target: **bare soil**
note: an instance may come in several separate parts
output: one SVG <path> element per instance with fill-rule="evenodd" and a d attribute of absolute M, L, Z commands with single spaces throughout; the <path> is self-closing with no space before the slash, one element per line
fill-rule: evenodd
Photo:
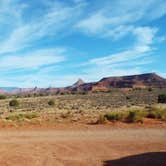
<path fill-rule="evenodd" d="M 142 127 L 111 127 L 108 125 L 96 125 L 89 127 L 83 126 L 85 127 L 75 127 L 68 125 L 67 127 L 47 128 L 7 129 L 1 129 L 0 134 L 0 166 L 80 166 L 99 166 L 103 165 L 107 166 L 136 165 L 166 165 L 166 127 L 150 127 L 146 128 Z"/>

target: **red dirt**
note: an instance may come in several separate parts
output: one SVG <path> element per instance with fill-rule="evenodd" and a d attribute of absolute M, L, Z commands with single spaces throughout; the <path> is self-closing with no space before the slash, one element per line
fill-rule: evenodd
<path fill-rule="evenodd" d="M 18 130 L 41 129 L 59 129 L 63 130 L 76 129 L 84 129 L 105 128 L 107 129 L 112 128 L 157 128 L 166 128 L 166 122 L 164 121 L 159 120 L 155 119 L 144 118 L 143 121 L 143 123 L 126 123 L 118 121 L 116 122 L 108 122 L 105 124 L 98 124 L 85 122 L 85 120 L 84 120 L 81 122 L 73 122 L 73 123 L 69 121 L 63 121 L 59 123 L 50 123 L 46 121 L 42 121 L 39 123 L 22 123 L 21 125 L 14 122 L 14 121 L 9 123 L 0 121 L 0 131 L 1 129 L 10 130 Z"/>
<path fill-rule="evenodd" d="M 139 154 L 153 152 L 166 152 L 166 127 L 162 126 L 154 127 L 155 126 L 145 128 L 138 125 L 131 125 L 127 127 L 120 124 L 115 124 L 118 126 L 112 126 L 111 124 L 105 125 L 66 125 L 61 124 L 53 128 L 41 128 L 35 128 L 33 127 L 29 128 L 7 129 L 2 129 L 0 132 L 0 166 L 65 166 L 80 166 L 94 166 L 103 165 L 104 161 L 109 161 L 104 165 L 110 165 L 110 161 L 124 157 Z M 166 161 L 162 161 L 162 165 L 163 163 Z"/>

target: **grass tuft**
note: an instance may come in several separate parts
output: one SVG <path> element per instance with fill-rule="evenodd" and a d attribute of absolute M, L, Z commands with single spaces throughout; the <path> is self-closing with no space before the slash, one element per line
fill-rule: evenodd
<path fill-rule="evenodd" d="M 19 113 L 21 114 L 13 114 L 6 117 L 6 121 L 7 120 L 17 121 L 25 119 L 31 119 L 36 118 L 39 116 L 35 113 L 29 113 L 23 114 Z"/>

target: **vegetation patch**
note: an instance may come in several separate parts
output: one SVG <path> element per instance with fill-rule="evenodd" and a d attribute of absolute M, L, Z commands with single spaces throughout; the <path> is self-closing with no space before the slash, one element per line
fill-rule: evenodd
<path fill-rule="evenodd" d="M 158 103 L 166 103 L 166 94 L 161 94 L 159 95 L 158 96 Z"/>
<path fill-rule="evenodd" d="M 158 119 L 166 121 L 166 108 L 157 108 L 153 107 L 149 109 L 148 112 L 146 116 L 147 118 Z"/>
<path fill-rule="evenodd" d="M 1 100 L 8 98 L 4 95 L 0 95 L 0 100 Z"/>
<path fill-rule="evenodd" d="M 144 113 L 143 115 L 140 111 L 136 110 L 137 111 L 129 111 L 127 117 L 126 116 L 125 121 L 129 123 L 138 122 L 143 122 Z"/>
<path fill-rule="evenodd" d="M 48 103 L 49 106 L 54 106 L 55 104 L 54 100 L 49 100 Z"/>
<path fill-rule="evenodd" d="M 124 120 L 122 119 L 126 116 L 126 112 L 122 112 L 121 110 L 121 112 L 117 111 L 113 111 L 109 112 L 105 114 L 105 118 L 110 121 Z"/>
<path fill-rule="evenodd" d="M 9 102 L 9 106 L 14 107 L 20 106 L 19 105 L 19 104 L 18 100 L 14 99 L 10 101 Z"/>
<path fill-rule="evenodd" d="M 101 115 L 99 116 L 98 121 L 99 122 L 105 122 L 106 120 L 111 121 L 113 122 L 118 121 L 129 123 L 140 122 L 142 123 L 143 122 L 143 118 L 150 118 L 164 120 L 165 122 L 166 118 L 166 109 L 154 108 L 150 109 L 152 110 L 145 110 L 147 109 L 141 110 L 135 109 L 127 111 L 112 111 L 108 112 L 105 114 L 101 116 Z"/>
<path fill-rule="evenodd" d="M 6 117 L 6 121 L 7 120 L 17 121 L 25 119 L 31 119 L 36 118 L 39 116 L 35 113 L 29 113 L 23 114 L 19 113 L 21 114 L 13 114 Z"/>

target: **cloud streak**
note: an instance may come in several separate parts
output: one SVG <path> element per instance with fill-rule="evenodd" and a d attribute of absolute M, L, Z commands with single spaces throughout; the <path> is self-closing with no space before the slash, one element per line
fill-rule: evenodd
<path fill-rule="evenodd" d="M 25 49 L 26 47 L 30 47 L 34 45 L 35 43 L 33 42 L 37 42 L 42 39 L 46 37 L 52 37 L 50 38 L 57 36 L 60 32 L 63 33 L 63 30 L 67 28 L 66 27 L 70 25 L 73 20 L 80 14 L 80 11 L 82 7 L 82 5 L 78 4 L 73 7 L 67 6 L 62 5 L 56 2 L 56 3 L 51 5 L 51 7 L 47 9 L 47 12 L 41 15 L 33 20 L 31 20 L 27 23 L 25 23 L 22 19 L 20 24 L 15 27 L 6 40 L 2 41 L 0 44 L 0 54 L 9 53 L 11 53 Z M 12 14 L 17 12 L 17 5 L 15 5 L 15 8 Z M 17 17 L 12 19 L 16 19 L 16 25 L 19 21 L 20 22 Z M 22 15 L 20 13 L 20 15 L 19 20 L 21 16 Z M 22 9 L 21 12 L 22 13 L 23 12 Z"/>
<path fill-rule="evenodd" d="M 49 65 L 61 62 L 65 60 L 65 58 L 63 55 L 65 51 L 66 50 L 62 49 L 58 48 L 59 49 L 43 49 L 31 52 L 30 52 L 26 54 L 17 55 L 5 56 L 1 58 L 1 64 L 0 69 L 8 68 L 7 69 L 7 70 L 20 69 L 28 69 L 37 68 L 41 67 L 45 65 Z"/>
<path fill-rule="evenodd" d="M 110 29 L 115 29 L 120 26 L 132 25 L 136 23 L 141 20 L 142 21 L 146 21 L 146 22 L 157 19 L 164 16 L 166 13 L 166 2 L 163 0 L 155 1 L 157 0 L 142 1 L 144 0 L 137 1 L 129 0 L 125 1 L 119 0 L 117 1 L 113 1 L 106 7 L 102 7 L 88 17 L 85 18 L 81 20 L 77 23 L 76 27 L 82 31 L 89 34 L 98 34 L 103 35 L 103 33 L 107 33 L 110 32 Z"/>
<path fill-rule="evenodd" d="M 153 40 L 157 31 L 157 29 L 156 28 L 144 27 L 136 27 L 138 28 L 133 28 L 129 31 L 135 36 L 136 40 L 134 44 L 130 49 L 114 54 L 106 56 L 99 58 L 95 58 L 89 61 L 90 64 L 103 65 L 112 65 L 112 64 L 134 60 L 143 56 L 146 56 L 146 53 L 148 53 L 152 51 L 153 49 L 151 46 L 151 45 L 153 42 Z"/>

